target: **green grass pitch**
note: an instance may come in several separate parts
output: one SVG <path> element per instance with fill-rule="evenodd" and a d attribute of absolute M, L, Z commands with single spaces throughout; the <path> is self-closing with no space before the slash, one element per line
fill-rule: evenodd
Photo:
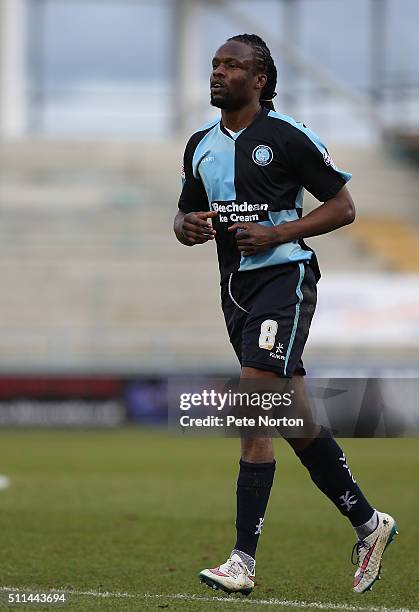
<path fill-rule="evenodd" d="M 266 604 L 260 600 L 333 603 L 338 610 L 392 608 L 419 609 L 419 441 L 412 439 L 343 440 L 343 444 L 355 477 L 374 505 L 396 516 L 400 534 L 384 555 L 382 578 L 372 592 L 358 597 L 350 591 L 354 569 L 349 558 L 355 535 L 347 522 L 319 492 L 284 441 L 277 440 L 277 471 L 258 554 L 257 587 L 248 599 L 214 592 L 198 582 L 197 571 L 224 561 L 234 542 L 235 485 L 239 443 L 236 439 L 175 438 L 162 431 L 124 429 L 115 431 L 72 432 L 68 431 L 0 431 L 1 473 L 10 477 L 10 487 L 0 490 L 1 542 L 1 576 L 0 609 L 136 610 L 242 610 L 299 609 L 288 604 Z M 67 588 L 67 603 L 59 606 L 7 605 L 7 586 L 40 593 L 56 588 Z M 99 592 L 109 591 L 109 597 L 98 597 Z M 323 609 L 307 605 L 304 610 Z M 171 597 L 176 594 L 185 595 L 185 599 Z"/>

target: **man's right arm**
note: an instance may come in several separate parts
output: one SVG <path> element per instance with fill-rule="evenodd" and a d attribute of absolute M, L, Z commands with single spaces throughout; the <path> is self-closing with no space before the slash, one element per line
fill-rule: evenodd
<path fill-rule="evenodd" d="M 197 244 L 201 244 L 214 239 L 216 233 L 212 226 L 208 221 L 208 219 L 216 217 L 217 213 L 214 211 L 202 211 L 186 213 L 179 209 L 174 220 L 174 231 L 179 242 L 187 246 L 193 246 Z"/>
<path fill-rule="evenodd" d="M 191 137 L 186 146 L 183 161 L 182 186 L 182 191 L 180 195 L 178 206 L 178 211 L 174 220 L 174 231 L 178 240 L 183 244 L 189 246 L 193 246 L 197 244 L 203 244 L 209 240 L 213 240 L 216 233 L 208 219 L 218 216 L 217 213 L 209 210 L 209 204 L 207 194 L 201 179 L 198 173 L 194 174 L 192 165 L 194 153 L 200 137 L 195 134 Z"/>

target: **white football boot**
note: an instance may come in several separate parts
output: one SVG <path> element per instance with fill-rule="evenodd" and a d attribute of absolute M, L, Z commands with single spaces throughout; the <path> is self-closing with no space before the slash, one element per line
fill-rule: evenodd
<path fill-rule="evenodd" d="M 374 582 L 380 578 L 381 563 L 383 554 L 386 548 L 392 541 L 394 537 L 398 534 L 396 522 L 390 515 L 377 511 L 378 517 L 378 526 L 371 534 L 355 544 L 352 553 L 352 558 L 355 552 L 357 555 L 357 561 L 353 563 L 358 566 L 353 583 L 353 590 L 357 593 L 363 593 L 371 589 Z"/>
<path fill-rule="evenodd" d="M 247 596 L 251 593 L 254 587 L 254 564 L 251 572 L 238 554 L 234 551 L 224 564 L 214 568 L 202 570 L 199 574 L 200 581 L 206 584 L 213 589 L 220 589 L 227 593 L 240 593 Z"/>

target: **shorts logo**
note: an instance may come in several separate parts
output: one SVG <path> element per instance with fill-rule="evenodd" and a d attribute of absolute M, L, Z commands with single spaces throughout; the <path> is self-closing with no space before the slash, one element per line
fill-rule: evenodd
<path fill-rule="evenodd" d="M 259 340 L 259 347 L 271 351 L 275 344 L 275 340 L 276 334 L 278 330 L 278 323 L 273 320 L 265 320 L 261 325 Z"/>
<path fill-rule="evenodd" d="M 271 163 L 273 159 L 273 153 L 272 149 L 268 146 L 264 145 L 259 145 L 253 150 L 252 155 L 253 160 L 256 164 L 261 166 L 265 166 Z"/>
<path fill-rule="evenodd" d="M 282 343 L 278 342 L 275 352 L 271 352 L 269 353 L 270 357 L 278 360 L 285 361 L 285 357 L 283 353 L 284 349 L 284 345 Z"/>
<path fill-rule="evenodd" d="M 283 353 L 284 345 L 280 343 L 279 342 L 276 348 L 276 354 L 278 354 L 282 355 Z"/>

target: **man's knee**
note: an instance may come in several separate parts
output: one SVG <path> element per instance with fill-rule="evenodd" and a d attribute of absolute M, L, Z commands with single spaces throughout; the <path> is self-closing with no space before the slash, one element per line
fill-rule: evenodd
<path fill-rule="evenodd" d="M 243 438 L 241 441 L 241 458 L 245 461 L 253 463 L 261 463 L 272 462 L 274 459 L 274 452 L 272 438 Z"/>

